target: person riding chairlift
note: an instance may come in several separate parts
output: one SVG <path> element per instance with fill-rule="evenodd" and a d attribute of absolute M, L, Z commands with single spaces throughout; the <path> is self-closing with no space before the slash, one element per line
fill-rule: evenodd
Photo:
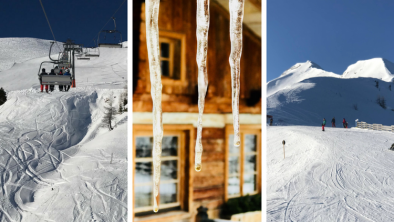
<path fill-rule="evenodd" d="M 68 69 L 67 69 L 65 73 L 62 75 L 66 76 L 70 76 L 71 79 L 71 75 Z M 64 90 L 67 91 L 70 89 L 70 85 L 64 85 Z"/>
<path fill-rule="evenodd" d="M 63 85 L 59 85 L 59 91 L 63 91 L 63 87 L 65 87 Z M 58 76 L 59 75 L 63 75 L 63 70 L 61 69 L 60 68 Z"/>
<path fill-rule="evenodd" d="M 55 74 L 54 69 L 51 69 L 51 72 L 47 75 L 56 75 L 56 72 Z M 55 91 L 54 90 L 54 85 L 50 85 L 49 87 L 51 92 Z"/>
<path fill-rule="evenodd" d="M 40 73 L 39 77 L 40 83 L 40 87 L 42 93 L 43 91 L 44 86 L 43 88 L 44 85 L 42 83 L 42 76 L 44 75 L 48 75 L 48 73 L 46 73 L 44 67 L 42 70 L 42 73 Z M 48 94 L 48 85 L 45 85 L 45 89 Z"/>

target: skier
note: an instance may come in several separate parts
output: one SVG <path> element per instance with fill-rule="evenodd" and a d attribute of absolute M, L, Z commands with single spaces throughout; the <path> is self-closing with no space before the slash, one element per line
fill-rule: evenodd
<path fill-rule="evenodd" d="M 55 74 L 54 69 L 51 69 L 51 72 L 47 75 L 56 75 L 56 72 Z M 49 87 L 51 92 L 55 91 L 54 90 L 54 85 L 50 85 Z"/>
<path fill-rule="evenodd" d="M 65 73 L 62 75 L 66 76 L 70 76 L 71 79 L 71 75 L 68 69 L 67 69 Z M 65 91 L 68 91 L 70 89 L 70 85 L 65 85 L 64 88 Z"/>
<path fill-rule="evenodd" d="M 346 123 L 345 117 L 344 119 L 343 117 L 343 121 L 342 124 L 343 122 L 343 127 L 346 128 L 347 128 Z"/>
<path fill-rule="evenodd" d="M 273 122 L 273 118 L 270 118 L 270 126 L 272 126 Z"/>
<path fill-rule="evenodd" d="M 332 123 L 332 127 L 336 127 L 335 124 L 335 117 L 334 117 L 331 122 Z"/>
<path fill-rule="evenodd" d="M 325 118 L 323 118 L 322 129 L 322 131 L 326 131 L 324 129 L 326 122 Z"/>
<path fill-rule="evenodd" d="M 44 67 L 42 70 L 42 73 L 39 74 L 40 86 L 41 92 L 43 92 L 43 88 L 44 88 L 42 84 L 42 76 L 44 75 L 48 75 L 48 73 L 46 73 Z M 45 89 L 48 94 L 48 85 L 45 85 Z"/>
<path fill-rule="evenodd" d="M 63 85 L 59 85 L 59 91 L 63 91 Z M 58 75 L 63 75 L 63 71 L 61 68 Z"/>

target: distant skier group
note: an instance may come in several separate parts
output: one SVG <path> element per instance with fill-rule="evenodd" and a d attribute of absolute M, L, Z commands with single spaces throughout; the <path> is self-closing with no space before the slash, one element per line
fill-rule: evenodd
<path fill-rule="evenodd" d="M 348 123 L 345 119 L 344 117 L 342 123 L 343 123 L 343 127 L 346 128 L 348 127 Z M 326 124 L 326 120 L 327 119 L 323 118 L 322 129 L 322 131 L 325 131 L 324 128 Z M 335 122 L 335 117 L 334 117 L 331 122 L 332 123 L 332 127 L 336 127 Z"/>
<path fill-rule="evenodd" d="M 46 72 L 45 68 L 43 68 L 42 71 L 39 76 L 40 83 L 41 87 L 40 88 L 42 93 L 45 86 L 45 90 L 47 93 L 50 92 L 48 91 L 53 92 L 55 88 L 55 86 L 53 85 L 44 85 L 42 83 L 42 76 L 44 75 L 59 75 L 70 76 L 71 79 L 71 75 L 68 68 L 67 70 L 66 68 L 64 75 L 63 73 L 63 69 L 60 69 L 59 73 L 57 74 L 55 73 L 54 69 L 51 69 L 51 71 L 49 74 L 47 73 Z M 70 85 L 59 85 L 59 91 L 69 91 L 70 87 Z M 48 86 L 49 86 L 49 91 L 48 90 Z"/>

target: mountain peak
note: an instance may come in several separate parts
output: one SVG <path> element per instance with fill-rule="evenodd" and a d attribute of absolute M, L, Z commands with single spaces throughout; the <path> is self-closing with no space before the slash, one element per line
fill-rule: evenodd
<path fill-rule="evenodd" d="M 343 78 L 357 78 L 361 77 L 368 78 L 375 78 L 380 79 L 384 81 L 391 81 L 394 77 L 394 64 L 388 60 L 383 58 L 371 58 L 373 59 L 364 60 L 360 60 L 353 64 L 348 67 L 343 74 Z"/>

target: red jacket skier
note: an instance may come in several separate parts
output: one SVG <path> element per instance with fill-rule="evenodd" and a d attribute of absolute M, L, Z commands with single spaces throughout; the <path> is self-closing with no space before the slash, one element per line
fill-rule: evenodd
<path fill-rule="evenodd" d="M 343 122 L 341 123 L 343 123 L 343 127 L 346 128 L 347 128 L 347 123 L 345 119 L 346 118 L 343 118 Z"/>
<path fill-rule="evenodd" d="M 41 87 L 40 85 L 41 92 L 43 92 L 42 77 L 44 75 L 48 75 L 48 73 L 46 73 L 44 67 L 42 70 L 42 74 L 41 72 L 39 76 L 40 83 Z M 48 85 L 45 85 L 45 89 L 48 94 Z"/>
<path fill-rule="evenodd" d="M 326 131 L 324 129 L 326 122 L 325 118 L 323 118 L 322 129 L 322 131 Z"/>

